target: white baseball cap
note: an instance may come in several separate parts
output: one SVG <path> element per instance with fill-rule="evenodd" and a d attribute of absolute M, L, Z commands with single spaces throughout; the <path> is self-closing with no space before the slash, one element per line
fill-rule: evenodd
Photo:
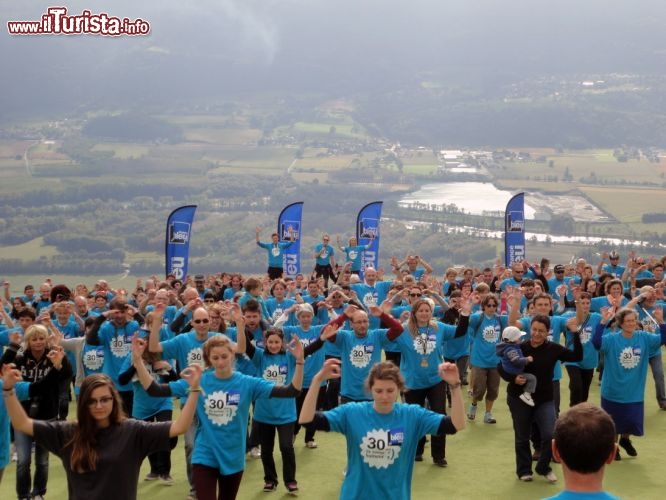
<path fill-rule="evenodd" d="M 502 339 L 510 342 L 514 342 L 518 340 L 526 334 L 526 332 L 522 331 L 518 328 L 514 326 L 507 326 L 503 331 L 502 335 Z"/>

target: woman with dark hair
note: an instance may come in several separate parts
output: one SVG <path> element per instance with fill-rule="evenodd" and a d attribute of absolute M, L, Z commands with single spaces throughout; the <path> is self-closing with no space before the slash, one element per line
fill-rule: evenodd
<path fill-rule="evenodd" d="M 527 405 L 520 399 L 526 379 L 522 374 L 515 375 L 505 372 L 500 363 L 498 367 L 499 373 L 509 383 L 507 387 L 507 401 L 513 422 L 515 440 L 516 474 L 521 481 L 527 482 L 532 481 L 532 455 L 530 449 L 530 436 L 533 423 L 538 427 L 541 440 L 539 459 L 535 467 L 537 474 L 545 476 L 548 482 L 555 483 L 557 479 L 550 466 L 551 456 L 551 440 L 556 418 L 553 397 L 553 378 L 555 365 L 561 361 L 581 361 L 583 357 L 583 350 L 578 331 L 572 333 L 573 351 L 557 343 L 547 340 L 550 324 L 550 317 L 538 314 L 531 319 L 529 339 L 520 344 L 523 356 L 532 356 L 533 361 L 525 367 L 525 372 L 534 374 L 537 379 L 536 389 L 533 394 L 534 406 Z"/>
<path fill-rule="evenodd" d="M 26 305 L 25 301 L 19 297 L 13 298 L 11 303 L 12 307 L 11 311 L 9 315 L 11 319 L 15 320 L 18 318 L 18 314 L 21 310 L 25 309 Z"/>
<path fill-rule="evenodd" d="M 618 279 L 610 279 L 604 283 L 604 289 L 605 295 L 601 295 L 597 297 L 593 297 L 591 301 L 591 311 L 599 313 L 603 307 L 609 307 L 618 310 L 626 305 L 630 301 L 623 294 L 624 288 L 622 281 Z"/>
<path fill-rule="evenodd" d="M 365 384 L 372 395 L 372 401 L 346 404 L 325 412 L 315 412 L 319 385 L 327 379 L 340 377 L 340 360 L 329 359 L 315 376 L 305 399 L 299 420 L 302 425 L 308 424 L 318 430 L 340 432 L 345 436 L 347 443 L 347 469 L 340 493 L 340 498 L 392 499 L 407 500 L 411 497 L 411 483 L 414 460 L 420 440 L 427 434 L 438 435 L 453 434 L 465 427 L 465 419 L 460 377 L 456 365 L 452 363 L 441 363 L 436 369 L 442 383 L 448 383 L 452 390 L 451 417 L 410 404 L 403 404 L 395 402 L 406 385 L 399 369 L 390 361 L 373 365 Z"/>
<path fill-rule="evenodd" d="M 136 499 L 138 477 L 142 460 L 151 452 L 170 449 L 169 439 L 185 432 L 190 425 L 199 393 L 199 381 L 202 370 L 198 367 L 188 367 L 181 374 L 190 386 L 190 395 L 177 420 L 172 422 L 148 423 L 125 417 L 121 399 L 110 378 L 101 374 L 88 376 L 82 383 L 77 405 L 77 421 L 39 421 L 29 417 L 16 397 L 14 386 L 21 378 L 20 371 L 6 364 L 3 368 L 3 393 L 5 404 L 13 426 L 18 431 L 34 438 L 37 443 L 61 458 L 68 479 L 68 494 L 70 500 L 94 499 L 99 500 Z M 53 356 L 53 363 L 63 362 L 64 352 L 58 349 Z"/>

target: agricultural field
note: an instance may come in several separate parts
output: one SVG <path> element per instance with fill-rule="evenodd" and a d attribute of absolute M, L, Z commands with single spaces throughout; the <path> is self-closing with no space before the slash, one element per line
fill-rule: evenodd
<path fill-rule="evenodd" d="M 115 154 L 112 157 L 122 159 L 130 159 L 143 157 L 149 154 L 151 150 L 151 147 L 147 145 L 127 143 L 105 142 L 96 144 L 92 149 L 92 151 L 111 151 Z"/>
<path fill-rule="evenodd" d="M 642 224 L 641 219 L 642 214 L 648 212 L 666 212 L 666 190 L 661 189 L 622 187 L 580 186 L 579 189 L 595 204 L 622 222 L 630 225 L 632 229 L 638 233 L 643 231 L 662 232 L 666 231 L 666 223 Z"/>
<path fill-rule="evenodd" d="M 633 160 L 623 163 L 614 158 L 612 150 L 600 149 L 598 150 L 572 151 L 552 154 L 543 154 L 546 158 L 546 162 L 526 161 L 518 161 L 507 164 L 506 170 L 492 170 L 492 174 L 499 179 L 514 179 L 531 181 L 556 176 L 560 182 L 568 172 L 573 178 L 573 182 L 577 182 L 582 178 L 589 178 L 593 176 L 605 182 L 612 183 L 641 183 L 645 182 L 656 183 L 660 185 L 665 181 L 663 176 L 666 171 L 666 159 L 661 163 L 650 163 L 647 159 Z M 538 155 L 538 151 L 533 153 L 529 151 L 533 158 Z"/>

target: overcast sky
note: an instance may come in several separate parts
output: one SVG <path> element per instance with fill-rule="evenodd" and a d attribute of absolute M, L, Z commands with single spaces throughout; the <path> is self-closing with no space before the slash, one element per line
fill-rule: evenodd
<path fill-rule="evenodd" d="M 151 24 L 151 34 L 145 37 L 57 36 L 10 36 L 5 30 L 0 47 L 0 63 L 3 69 L 2 87 L 5 104 L 57 95 L 72 96 L 93 85 L 101 93 L 147 94 L 152 89 L 170 96 L 175 90 L 209 92 L 215 88 L 238 88 L 303 87 L 308 89 L 363 86 L 364 82 L 404 80 L 416 72 L 429 71 L 489 79 L 500 73 L 516 78 L 538 75 L 607 72 L 663 73 L 666 69 L 666 4 L 661 0 L 635 0 L 631 2 L 609 2 L 605 0 L 409 0 L 189 0 L 102 0 L 72 0 L 63 2 L 73 14 L 85 10 L 133 19 L 139 17 Z M 53 3 L 33 0 L 26 2 L 3 2 L 0 6 L 3 21 L 39 19 Z"/>

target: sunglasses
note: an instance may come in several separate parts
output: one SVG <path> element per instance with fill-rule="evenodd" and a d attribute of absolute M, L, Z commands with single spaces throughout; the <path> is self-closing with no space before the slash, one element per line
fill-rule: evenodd
<path fill-rule="evenodd" d="M 205 299 L 204 302 L 207 303 L 213 303 L 216 301 L 213 299 Z"/>
<path fill-rule="evenodd" d="M 412 297 L 421 297 L 421 294 L 414 293 L 410 293 L 409 296 Z"/>
<path fill-rule="evenodd" d="M 492 307 L 496 308 L 497 306 L 498 305 L 493 303 L 490 303 L 486 304 L 486 307 Z"/>
<path fill-rule="evenodd" d="M 206 318 L 202 319 L 197 319 L 191 321 L 195 324 L 208 324 L 210 320 Z"/>
<path fill-rule="evenodd" d="M 91 398 L 88 402 L 87 405 L 90 407 L 96 407 L 98 404 L 104 406 L 111 403 L 114 399 L 114 398 L 110 396 L 105 396 L 107 397 L 102 397 L 98 399 Z"/>

